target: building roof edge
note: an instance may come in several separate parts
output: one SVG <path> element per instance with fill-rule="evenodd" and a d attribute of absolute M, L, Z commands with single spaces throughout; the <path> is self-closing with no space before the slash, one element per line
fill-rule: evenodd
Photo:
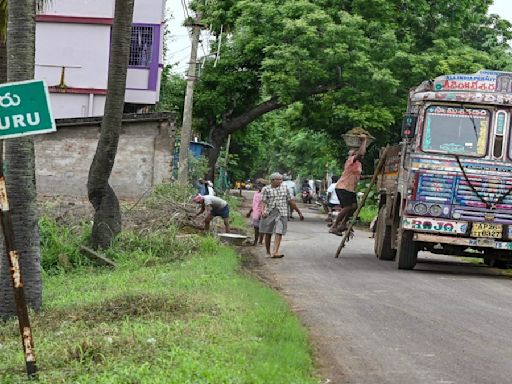
<path fill-rule="evenodd" d="M 151 113 L 130 113 L 124 114 L 122 119 L 123 123 L 136 122 L 142 122 L 161 121 L 173 119 L 175 116 L 175 114 L 171 112 L 155 112 Z M 96 117 L 70 118 L 55 119 L 57 127 L 64 127 L 84 125 L 100 125 L 104 116 L 100 116 Z"/>

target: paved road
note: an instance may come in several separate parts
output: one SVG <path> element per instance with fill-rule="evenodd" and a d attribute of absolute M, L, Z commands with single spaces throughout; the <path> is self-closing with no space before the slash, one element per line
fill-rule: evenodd
<path fill-rule="evenodd" d="M 315 338 L 324 356 L 332 358 L 327 364 L 331 383 L 388 384 L 485 384 L 512 383 L 512 279 L 501 275 L 499 270 L 461 262 L 453 258 L 420 253 L 420 261 L 414 271 L 398 271 L 393 262 L 378 261 L 373 254 L 373 240 L 368 238 L 369 233 L 358 231 L 355 238 L 347 244 L 338 260 L 333 257 L 341 238 L 327 233 L 324 217 L 314 213 L 308 213 L 305 222 L 292 222 L 281 246 L 285 259 L 263 259 L 263 251 L 259 250 L 265 269 L 269 270 Z"/>

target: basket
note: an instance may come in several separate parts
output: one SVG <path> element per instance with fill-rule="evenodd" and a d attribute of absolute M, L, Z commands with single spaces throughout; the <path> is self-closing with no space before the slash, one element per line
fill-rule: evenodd
<path fill-rule="evenodd" d="M 342 137 L 344 140 L 347 146 L 351 148 L 358 148 L 360 147 L 362 143 L 362 139 L 360 136 L 346 133 L 348 134 L 343 134 Z M 370 136 L 365 136 L 367 137 L 366 144 L 366 148 L 368 148 L 371 143 L 375 140 L 374 138 Z"/>

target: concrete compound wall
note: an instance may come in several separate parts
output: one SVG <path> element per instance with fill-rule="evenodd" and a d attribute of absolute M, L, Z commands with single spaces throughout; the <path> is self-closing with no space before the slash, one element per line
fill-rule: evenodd
<path fill-rule="evenodd" d="M 124 120 L 118 148 L 110 183 L 119 198 L 138 198 L 153 186 L 170 179 L 171 161 L 171 137 L 175 132 L 174 119 L 167 114 L 150 114 L 146 115 L 134 115 Z M 57 120 L 57 133 L 34 136 L 36 159 L 36 179 L 38 194 L 47 195 L 78 196 L 87 196 L 86 184 L 90 165 L 94 156 L 99 137 L 101 119 L 73 119 Z"/>

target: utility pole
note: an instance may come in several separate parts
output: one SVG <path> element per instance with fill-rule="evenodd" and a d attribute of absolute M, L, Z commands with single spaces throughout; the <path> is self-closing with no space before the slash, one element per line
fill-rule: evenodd
<path fill-rule="evenodd" d="M 183 186 L 188 183 L 189 146 L 191 138 L 192 124 L 193 100 L 194 85 L 196 78 L 197 52 L 201 26 L 200 22 L 201 14 L 196 14 L 196 18 L 190 25 L 192 28 L 192 43 L 189 66 L 187 77 L 187 84 L 185 96 L 183 119 L 181 133 L 181 137 L 179 158 L 178 179 L 178 183 Z"/>

